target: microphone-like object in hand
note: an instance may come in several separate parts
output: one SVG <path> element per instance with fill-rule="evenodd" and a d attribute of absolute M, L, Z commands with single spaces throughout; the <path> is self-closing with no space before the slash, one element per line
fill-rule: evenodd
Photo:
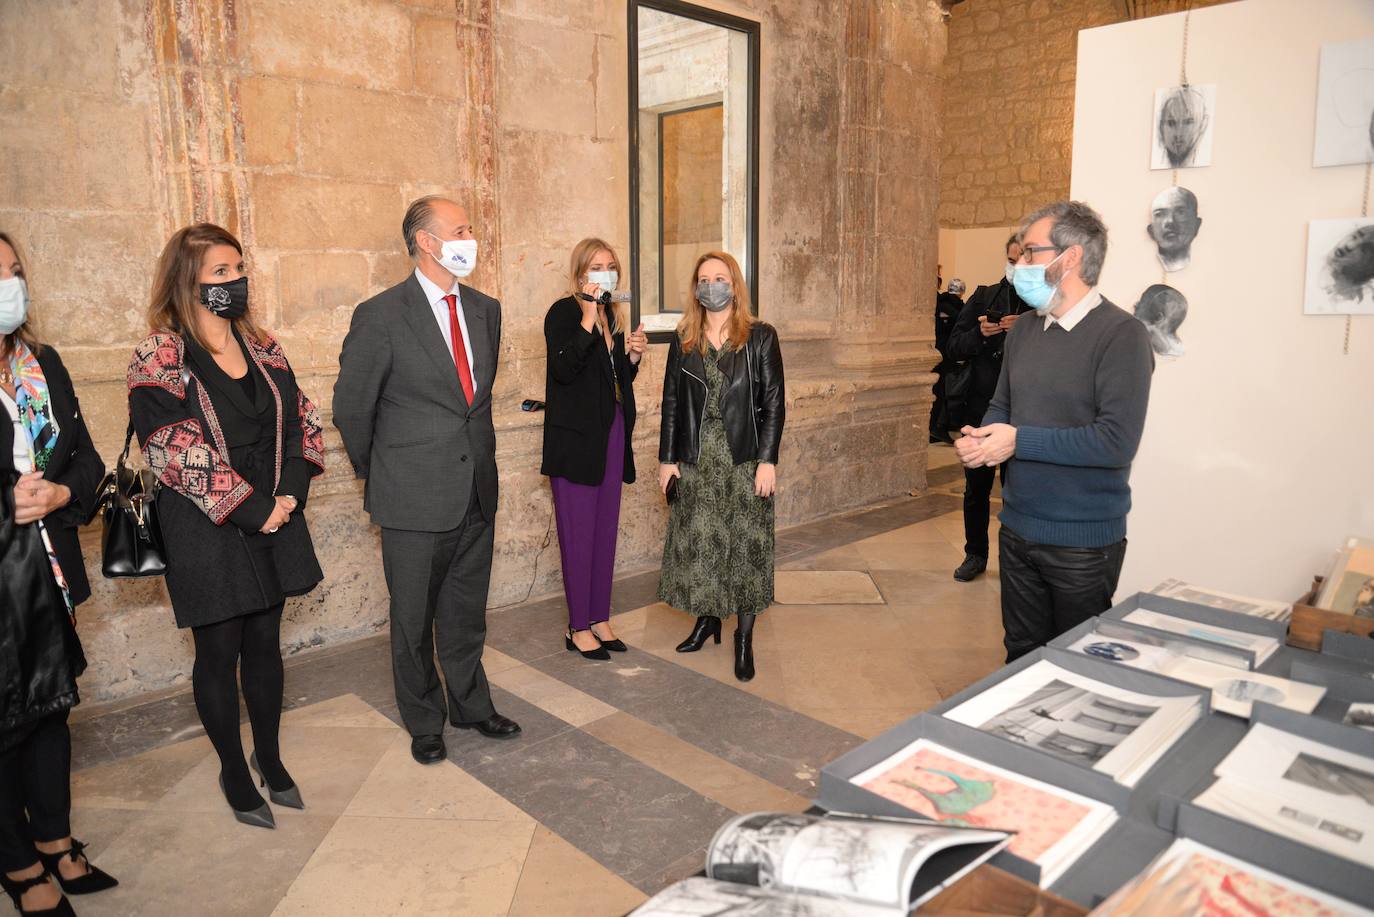
<path fill-rule="evenodd" d="M 595 302 L 603 306 L 607 306 L 614 302 L 628 302 L 632 301 L 632 294 L 627 291 L 621 291 L 617 290 L 612 292 L 603 291 L 599 296 L 595 297 L 578 291 L 577 296 L 584 301 Z"/>

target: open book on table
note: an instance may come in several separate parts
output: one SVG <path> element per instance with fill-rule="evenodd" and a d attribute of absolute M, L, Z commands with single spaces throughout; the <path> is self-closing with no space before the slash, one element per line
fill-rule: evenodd
<path fill-rule="evenodd" d="M 919 820 L 828 814 L 755 813 L 736 817 L 719 830 L 707 850 L 706 877 L 694 877 L 672 885 L 634 911 L 634 917 L 682 917 L 686 915 L 785 914 L 794 917 L 813 915 L 864 917 L 907 913 L 1007 846 L 1012 837 L 1008 832 L 942 825 Z"/>

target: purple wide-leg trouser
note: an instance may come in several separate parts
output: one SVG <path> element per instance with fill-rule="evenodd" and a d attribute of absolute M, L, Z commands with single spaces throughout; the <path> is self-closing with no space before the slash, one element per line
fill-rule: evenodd
<path fill-rule="evenodd" d="M 624 422 L 622 408 L 617 404 L 606 447 L 605 473 L 599 486 L 583 485 L 555 476 L 550 477 L 562 565 L 562 573 L 569 614 L 569 625 L 574 630 L 586 630 L 592 623 L 609 620 L 611 589 L 615 558 L 624 466 Z"/>

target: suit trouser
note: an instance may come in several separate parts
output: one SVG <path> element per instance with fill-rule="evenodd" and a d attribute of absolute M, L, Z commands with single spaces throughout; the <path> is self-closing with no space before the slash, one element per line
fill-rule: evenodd
<path fill-rule="evenodd" d="M 382 528 L 383 565 L 390 595 L 390 624 L 394 683 L 399 711 L 411 735 L 442 734 L 446 716 L 455 723 L 480 721 L 495 713 L 481 660 L 486 632 L 486 608 L 493 551 L 493 526 L 482 516 L 475 486 L 466 516 L 457 528 L 444 532 L 424 532 Z M 447 686 L 447 706 L 435 663 L 436 650 Z"/>
<path fill-rule="evenodd" d="M 1008 663 L 1042 646 L 1091 617 L 1111 608 L 1126 550 L 1126 539 L 1097 549 L 1036 544 L 1021 538 L 1004 525 L 999 534 L 999 559 L 1002 615 Z"/>
<path fill-rule="evenodd" d="M 1004 463 L 996 467 L 965 468 L 965 489 L 963 501 L 963 517 L 965 533 L 965 554 L 978 556 L 986 559 L 989 555 L 988 529 L 990 521 L 991 493 L 999 470 L 1005 487 L 1007 465 Z"/>
<path fill-rule="evenodd" d="M 64 709 L 16 729 L 16 734 L 0 738 L 6 749 L 0 756 L 0 872 L 17 872 L 39 861 L 34 843 L 61 840 L 69 835 L 71 742 L 67 722 L 69 710 Z"/>

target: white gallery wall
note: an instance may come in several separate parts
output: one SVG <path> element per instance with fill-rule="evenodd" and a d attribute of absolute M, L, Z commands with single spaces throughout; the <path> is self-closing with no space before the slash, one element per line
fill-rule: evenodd
<path fill-rule="evenodd" d="M 1149 588 L 1169 576 L 1225 590 L 1287 600 L 1295 599 L 1328 564 L 1345 534 L 1374 535 L 1374 316 L 1354 316 L 1348 355 L 1343 354 L 1346 318 L 1302 314 L 1308 220 L 1360 216 L 1366 166 L 1312 167 L 1320 45 L 1374 36 L 1374 0 L 1243 0 L 1190 13 L 1187 71 L 1190 84 L 1217 85 L 1212 165 L 1178 170 L 1178 184 L 1197 193 L 1202 223 L 1189 267 L 1165 280 L 1187 296 L 1190 311 L 1179 332 L 1187 352 L 1180 358 L 1157 358 L 1145 437 L 1131 476 L 1135 504 L 1129 519 L 1129 547 L 1118 597 Z M 1179 84 L 1185 15 L 1176 14 L 1084 31 L 1079 39 L 1071 194 L 1101 211 L 1112 234 L 1101 288 L 1107 297 L 1129 311 L 1147 285 L 1161 282 L 1161 269 L 1146 230 L 1152 198 L 1172 182 L 1171 172 L 1149 170 L 1154 90 Z"/>

